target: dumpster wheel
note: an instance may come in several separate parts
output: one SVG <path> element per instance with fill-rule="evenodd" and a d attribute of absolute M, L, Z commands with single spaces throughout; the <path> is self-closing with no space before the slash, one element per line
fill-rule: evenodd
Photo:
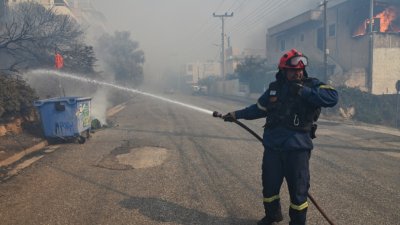
<path fill-rule="evenodd" d="M 77 139 L 79 144 L 84 144 L 86 142 L 86 138 L 82 136 L 78 136 L 78 138 Z"/>
<path fill-rule="evenodd" d="M 79 144 L 84 144 L 86 141 L 87 140 L 91 137 L 90 132 L 90 130 L 86 130 L 84 133 L 85 136 L 81 135 L 77 137 L 77 140 Z"/>

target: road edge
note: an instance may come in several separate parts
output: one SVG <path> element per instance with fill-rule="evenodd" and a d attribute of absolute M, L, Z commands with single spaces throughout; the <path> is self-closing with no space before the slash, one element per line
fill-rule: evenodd
<path fill-rule="evenodd" d="M 18 161 L 24 157 L 41 150 L 49 145 L 47 141 L 48 140 L 44 140 L 40 142 L 17 153 L 16 153 L 5 159 L 1 161 L 0 162 L 0 167 L 6 167 Z M 106 113 L 107 117 L 113 116 L 126 107 L 127 102 L 123 102 L 125 103 L 120 104 L 108 109 Z"/>
<path fill-rule="evenodd" d="M 18 161 L 24 157 L 31 154 L 39 151 L 48 146 L 48 142 L 45 140 L 44 140 L 26 149 L 11 156 L 4 160 L 0 161 L 0 167 L 6 167 Z"/>

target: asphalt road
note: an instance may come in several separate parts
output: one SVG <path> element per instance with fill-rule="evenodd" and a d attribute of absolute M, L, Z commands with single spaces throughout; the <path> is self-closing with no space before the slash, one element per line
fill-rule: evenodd
<path fill-rule="evenodd" d="M 180 106 L 142 96 L 135 96 L 122 111 L 112 118 L 116 126 L 94 134 L 92 139 L 84 144 L 63 144 L 55 151 L 45 156 L 13 178 L 0 184 L 0 224 L 63 224 L 135 224 L 201 225 L 255 224 L 263 215 L 261 188 L 261 161 L 263 148 L 259 142 L 244 130 L 232 123 L 226 123 L 207 114 Z M 369 225 L 400 224 L 400 132 L 384 128 L 340 123 L 321 120 L 311 160 L 311 193 L 336 224 L 349 225 L 354 224 Z M 246 106 L 238 102 L 195 96 L 174 95 L 165 96 L 211 110 L 226 112 Z M 312 204 L 309 209 L 308 224 L 328 224 Z M 287 210 L 289 206 L 288 193 L 284 184 L 281 194 L 285 220 L 281 224 L 288 224 Z M 243 121 L 261 135 L 264 120 Z"/>

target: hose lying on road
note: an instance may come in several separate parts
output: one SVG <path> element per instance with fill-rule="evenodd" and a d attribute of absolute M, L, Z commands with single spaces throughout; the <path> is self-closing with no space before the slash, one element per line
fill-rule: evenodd
<path fill-rule="evenodd" d="M 330 225 L 335 225 L 332 221 L 322 209 L 315 200 L 310 193 L 308 193 L 308 197 L 318 210 L 321 214 L 326 220 Z M 239 121 L 237 120 L 232 121 L 243 128 L 251 134 L 256 138 L 262 143 L 263 141 L 263 139 L 256 133 L 248 127 Z M 216 111 L 213 112 L 213 117 L 222 118 L 222 114 Z"/>

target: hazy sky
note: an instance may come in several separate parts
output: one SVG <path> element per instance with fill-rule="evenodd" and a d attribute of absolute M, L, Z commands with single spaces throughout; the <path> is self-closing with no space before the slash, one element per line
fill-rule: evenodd
<path fill-rule="evenodd" d="M 140 43 L 140 48 L 145 51 L 146 60 L 145 71 L 146 75 L 160 73 L 165 70 L 174 70 L 185 63 L 201 60 L 219 60 L 219 56 L 221 40 L 221 19 L 213 17 L 212 13 L 221 14 L 234 12 L 234 16 L 225 19 L 225 34 L 230 37 L 232 46 L 241 51 L 245 48 L 256 48 L 265 49 L 265 34 L 268 27 L 286 19 L 291 18 L 307 10 L 318 7 L 320 0 L 111 0 L 94 0 L 93 3 L 96 9 L 103 13 L 107 17 L 111 30 L 129 30 L 132 34 L 132 38 Z"/>

